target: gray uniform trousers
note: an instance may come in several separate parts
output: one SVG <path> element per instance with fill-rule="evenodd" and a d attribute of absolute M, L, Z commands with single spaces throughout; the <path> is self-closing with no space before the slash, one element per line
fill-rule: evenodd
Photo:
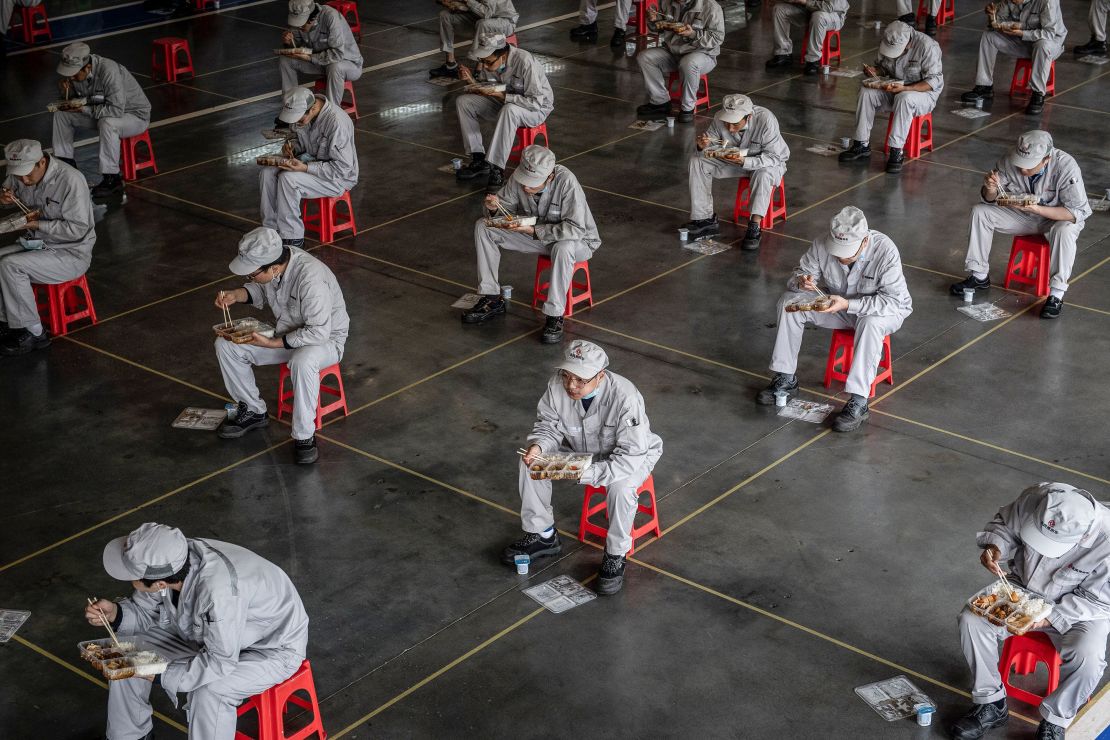
<path fill-rule="evenodd" d="M 628 23 L 632 8 L 633 0 L 616 0 L 615 6 L 614 27 L 623 31 Z M 579 23 L 583 25 L 588 25 L 594 23 L 598 17 L 597 0 L 580 0 Z"/>
<path fill-rule="evenodd" d="M 15 7 L 33 7 L 41 4 L 42 0 L 0 0 L 0 34 L 5 34 L 9 33 L 9 28 L 12 15 Z"/>
<path fill-rule="evenodd" d="M 282 55 L 279 59 L 283 95 L 299 85 L 298 72 L 317 77 L 323 77 L 326 81 L 326 99 L 337 106 L 341 105 L 346 81 L 356 81 L 362 77 L 362 67 L 350 61 L 342 60 L 326 65 L 322 65 Z"/>
<path fill-rule="evenodd" d="M 448 53 L 453 53 L 456 26 L 465 25 L 475 25 L 475 30 L 474 34 L 475 38 L 485 35 L 501 34 L 507 37 L 513 35 L 516 27 L 510 18 L 476 18 L 472 13 L 458 13 L 444 10 L 439 13 L 439 32 L 441 40 L 441 51 Z"/>
<path fill-rule="evenodd" d="M 120 139 L 140 134 L 148 129 L 150 122 L 127 112 L 121 117 L 106 117 L 98 119 L 81 110 L 77 111 L 58 111 L 53 114 L 53 136 L 52 140 L 54 155 L 60 158 L 74 159 L 74 135 L 77 129 L 96 129 L 99 133 L 99 165 L 101 174 L 118 174 L 120 170 Z"/>
<path fill-rule="evenodd" d="M 691 220 L 697 220 L 711 218 L 714 212 L 712 181 L 718 178 L 737 178 L 746 176 L 750 178 L 750 212 L 752 217 L 761 217 L 766 214 L 773 191 L 782 179 L 786 170 L 785 163 L 779 165 L 752 170 L 742 165 L 737 165 L 718 159 L 710 159 L 697 152 L 689 157 L 689 185 L 691 204 Z"/>
<path fill-rule="evenodd" d="M 826 32 L 832 30 L 838 30 L 844 25 L 840 14 L 821 11 L 811 12 L 800 6 L 780 2 L 774 6 L 774 42 L 776 55 L 790 55 L 794 48 L 790 37 L 791 25 L 802 27 L 809 21 L 809 33 L 805 61 L 814 63 L 820 59 Z"/>
<path fill-rule="evenodd" d="M 935 106 L 935 96 L 931 93 L 907 91 L 896 94 L 860 86 L 857 102 L 855 140 L 868 143 L 877 112 L 893 111 L 893 121 L 887 143 L 890 147 L 903 148 L 905 144 L 913 117 L 932 112 Z"/>
<path fill-rule="evenodd" d="M 1107 38 L 1106 34 L 1108 14 L 1110 14 L 1110 0 L 1092 0 L 1088 18 L 1088 22 L 1091 30 L 1092 38 L 1105 42 Z"/>
<path fill-rule="evenodd" d="M 513 103 L 503 103 L 481 95 L 463 94 L 456 99 L 456 107 L 465 151 L 469 154 L 486 152 L 479 123 L 480 120 L 497 120 L 486 159 L 492 164 L 504 169 L 516 137 L 517 129 L 521 127 L 534 127 L 545 121 L 546 117 L 543 112 L 530 110 Z"/>
<path fill-rule="evenodd" d="M 485 226 L 484 219 L 479 219 L 475 225 L 475 242 L 480 283 L 479 292 L 484 295 L 497 295 L 500 289 L 498 275 L 501 249 L 533 254 L 548 255 L 552 263 L 547 299 L 543 305 L 543 313 L 547 316 L 560 317 L 564 315 L 567 294 L 573 274 L 573 267 L 576 262 L 588 260 L 593 254 L 585 242 L 574 240 L 556 241 L 550 248 L 541 241 L 523 234 Z"/>
<path fill-rule="evenodd" d="M 897 0 L 897 14 L 899 17 L 911 14 L 916 14 L 918 4 L 916 0 Z M 935 17 L 937 16 L 940 10 L 942 0 L 930 0 L 929 7 L 929 15 Z"/>
<path fill-rule="evenodd" d="M 261 209 L 263 225 L 276 230 L 282 239 L 298 239 L 304 237 L 304 224 L 301 218 L 301 200 L 305 198 L 337 197 L 345 191 L 340 185 L 320 178 L 307 172 L 296 172 L 281 170 L 275 167 L 262 167 L 260 171 Z"/>
<path fill-rule="evenodd" d="M 642 73 L 650 102 L 657 105 L 670 101 L 670 95 L 666 82 L 672 72 L 678 71 L 682 84 L 681 109 L 688 111 L 694 109 L 701 75 L 710 73 L 717 65 L 716 58 L 702 52 L 690 52 L 677 57 L 664 47 L 657 47 L 641 51 L 636 57 Z"/>
<path fill-rule="evenodd" d="M 41 323 L 31 283 L 57 284 L 81 277 L 87 270 L 91 260 L 80 257 L 67 249 L 24 250 L 19 244 L 0 248 L 0 321 L 4 321 L 13 329 L 26 328 Z"/>
<path fill-rule="evenodd" d="M 980 203 L 973 207 L 968 248 L 965 264 L 967 271 L 979 275 L 986 275 L 989 271 L 989 257 L 995 233 L 1022 235 L 1044 234 L 1050 245 L 1050 268 L 1051 272 L 1050 289 L 1060 297 L 1067 289 L 1075 257 L 1077 240 L 1082 227 L 1074 223 L 1047 219 L 1008 207 Z"/>
<path fill-rule="evenodd" d="M 334 344 L 307 345 L 290 350 L 265 348 L 247 344 L 237 344 L 217 337 L 215 344 L 217 358 L 226 389 L 233 400 L 245 403 L 251 411 L 264 414 L 267 408 L 260 395 L 253 372 L 253 366 L 288 363 L 294 394 L 292 438 L 305 441 L 314 435 L 320 383 L 318 371 L 340 361 Z"/>
<path fill-rule="evenodd" d="M 1030 86 L 1032 90 L 1044 94 L 1045 92 L 1052 62 L 1064 52 L 1064 45 L 1051 39 L 1043 39 L 1033 42 L 1027 41 L 992 30 L 987 30 L 980 38 L 976 85 L 988 86 L 993 84 L 996 57 L 999 52 L 1018 58 L 1032 58 L 1032 67 Z"/>
<path fill-rule="evenodd" d="M 854 329 L 855 333 L 852 365 L 845 386 L 845 391 L 865 398 L 869 397 L 872 384 L 876 375 L 885 336 L 892 334 L 901 327 L 903 319 L 896 316 L 858 316 L 845 311 L 833 313 L 807 312 L 785 312 L 785 304 L 799 294 L 786 291 L 779 300 L 777 332 L 770 369 L 775 372 L 795 374 L 805 324 L 810 323 L 820 327 L 834 329 Z"/>
<path fill-rule="evenodd" d="M 304 658 L 292 651 L 274 650 L 257 651 L 245 650 L 240 653 L 238 665 L 230 674 L 189 693 L 186 708 L 189 740 L 234 740 L 238 706 L 249 697 L 256 695 L 286 680 L 296 672 Z M 107 740 L 139 740 L 152 730 L 152 709 L 149 698 L 153 684 L 141 677 L 109 682 Z M 153 645 L 159 653 L 171 661 L 193 657 L 200 651 L 201 645 L 187 643 L 174 633 L 158 627 L 139 634 L 143 640 Z"/>
<path fill-rule="evenodd" d="M 1039 708 L 1042 717 L 1056 725 L 1067 727 L 1094 692 L 1106 666 L 1105 655 L 1110 624 L 1109 620 L 1078 621 L 1063 635 L 1051 626 L 1043 630 L 1061 655 L 1060 682 L 1056 690 L 1046 697 Z M 972 701 L 976 704 L 990 703 L 1006 697 L 998 668 L 1001 641 L 1011 635 L 1004 626 L 996 626 L 966 608 L 957 616 L 962 650 L 972 673 Z"/>

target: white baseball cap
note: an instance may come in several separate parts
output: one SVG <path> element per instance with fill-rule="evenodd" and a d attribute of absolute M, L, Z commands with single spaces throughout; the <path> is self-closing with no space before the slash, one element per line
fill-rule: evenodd
<path fill-rule="evenodd" d="M 1087 491 L 1062 483 L 1044 483 L 1039 486 L 1042 490 L 1042 498 L 1032 518 L 1025 521 L 1020 528 L 1020 537 L 1023 543 L 1045 557 L 1058 558 L 1068 552 L 1088 534 L 1097 518 L 1097 509 L 1091 496 Z"/>
<path fill-rule="evenodd" d="M 266 227 L 257 227 L 244 235 L 238 243 L 238 256 L 230 262 L 229 268 L 234 275 L 249 275 L 262 267 L 272 264 L 280 258 L 283 250 L 282 239 L 276 230 Z"/>
<path fill-rule="evenodd" d="M 64 77 L 72 77 L 91 61 L 91 51 L 89 46 L 82 42 L 76 42 L 70 44 L 63 48 L 62 53 L 62 57 L 57 68 L 57 73 Z"/>
<path fill-rule="evenodd" d="M 188 541 L 179 529 L 156 523 L 145 523 L 128 535 L 114 539 L 105 546 L 102 557 L 105 570 L 113 578 L 123 581 L 132 581 L 142 579 L 160 580 L 172 576 L 181 570 L 188 558 Z"/>
<path fill-rule="evenodd" d="M 287 25 L 294 27 L 299 28 L 305 25 L 308 20 L 317 7 L 316 3 L 311 0 L 290 0 L 288 6 Z"/>
<path fill-rule="evenodd" d="M 26 139 L 18 139 L 5 146 L 4 153 L 7 161 L 6 172 L 7 176 L 27 176 L 41 159 L 43 155 L 40 143 L 34 140 Z"/>
<path fill-rule="evenodd" d="M 279 120 L 288 124 L 295 123 L 303 117 L 315 102 L 315 94 L 307 88 L 297 87 L 287 93 L 283 97 L 283 106 L 278 115 Z"/>
<path fill-rule="evenodd" d="M 722 108 L 715 114 L 715 118 L 727 123 L 737 124 L 745 117 L 752 114 L 754 106 L 751 100 L 748 96 L 741 94 L 732 94 L 724 96 L 722 103 Z"/>
<path fill-rule="evenodd" d="M 584 340 L 574 340 L 565 351 L 563 361 L 556 366 L 556 370 L 564 370 L 582 379 L 591 379 L 608 366 L 609 362 L 607 355 L 603 349 L 597 345 Z"/>
<path fill-rule="evenodd" d="M 470 58 L 477 60 L 486 58 L 507 45 L 506 36 L 503 34 L 483 34 L 474 41 L 469 54 Z"/>
<path fill-rule="evenodd" d="M 521 155 L 520 163 L 513 174 L 513 179 L 526 187 L 533 188 L 541 186 L 551 174 L 555 166 L 556 158 L 553 152 L 544 146 L 534 144 L 525 148 Z"/>
<path fill-rule="evenodd" d="M 867 237 L 869 233 L 868 224 L 865 216 L 859 208 L 852 206 L 847 206 L 832 217 L 830 224 L 830 232 L 824 243 L 826 250 L 835 257 L 844 258 L 852 257 L 858 251 L 863 239 Z"/>
<path fill-rule="evenodd" d="M 912 29 L 907 23 L 897 20 L 888 24 L 883 32 L 879 49 L 879 54 L 885 58 L 895 59 L 901 56 L 910 42 L 912 35 Z"/>
<path fill-rule="evenodd" d="M 1016 147 L 1011 151 L 1010 160 L 1014 166 L 1024 169 L 1029 169 L 1038 165 L 1053 149 L 1053 139 L 1047 131 L 1039 130 L 1032 130 L 1024 133 L 1019 137 Z"/>

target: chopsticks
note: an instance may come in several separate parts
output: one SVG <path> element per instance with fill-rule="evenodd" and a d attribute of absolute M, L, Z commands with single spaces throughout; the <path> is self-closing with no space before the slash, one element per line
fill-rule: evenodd
<path fill-rule="evenodd" d="M 550 459 L 543 456 L 537 453 L 533 459 L 540 462 L 546 463 L 550 462 Z M 528 450 L 522 448 L 518 448 L 517 452 L 520 456 L 524 457 L 528 454 Z"/>
<path fill-rule="evenodd" d="M 106 617 L 101 609 L 97 607 L 96 610 L 104 626 L 107 630 L 116 648 L 121 650 L 121 646 L 114 631 Z M 87 599 L 90 606 L 95 606 L 95 602 L 93 598 L 89 597 Z"/>
<path fill-rule="evenodd" d="M 229 307 L 226 305 L 222 307 L 225 320 L 225 327 L 231 327 L 232 323 Z"/>
<path fill-rule="evenodd" d="M 21 211 L 25 215 L 30 214 L 33 210 L 21 202 L 12 190 L 8 191 L 13 202 Z"/>
<path fill-rule="evenodd" d="M 803 271 L 802 271 L 800 267 L 794 269 L 794 273 L 795 277 L 800 278 L 809 275 Z M 828 297 L 820 288 L 814 279 L 814 287 L 819 296 L 827 298 Z"/>

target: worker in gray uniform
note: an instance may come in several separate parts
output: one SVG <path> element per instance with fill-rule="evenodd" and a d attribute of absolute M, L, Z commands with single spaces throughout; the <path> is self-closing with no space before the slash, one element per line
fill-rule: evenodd
<path fill-rule="evenodd" d="M 944 84 L 940 46 L 935 41 L 901 21 L 893 21 L 884 29 L 875 66 L 865 65 L 864 73 L 868 78 L 882 76 L 902 81 L 888 83 L 879 88 L 861 86 L 857 100 L 856 127 L 851 146 L 839 155 L 839 161 L 846 162 L 869 159 L 871 153 L 869 142 L 876 113 L 880 111 L 892 111 L 892 121 L 886 143 L 888 148 L 886 173 L 900 174 L 904 163 L 904 147 L 914 117 L 932 113 Z"/>
<path fill-rule="evenodd" d="M 441 42 L 441 50 L 446 56 L 444 64 L 430 71 L 430 77 L 458 78 L 459 69 L 454 52 L 455 26 L 474 25 L 474 41 L 483 36 L 502 35 L 507 38 L 514 35 L 519 16 L 511 0 L 453 0 L 450 6 L 439 12 L 439 31 Z"/>
<path fill-rule="evenodd" d="M 531 145 L 524 150 L 520 164 L 498 193 L 486 196 L 484 206 L 489 217 L 497 217 L 507 212 L 516 216 L 533 216 L 538 219 L 534 226 L 517 225 L 507 228 L 487 226 L 485 216 L 475 223 L 475 242 L 481 297 L 476 305 L 461 316 L 464 323 L 480 323 L 505 312 L 507 301 L 501 296 L 498 276 L 501 249 L 548 256 L 552 263 L 547 298 L 543 305 L 545 324 L 540 339 L 545 344 L 559 343 L 563 336 L 566 301 L 576 263 L 590 259 L 601 244 L 598 230 L 581 185 L 570 170 L 556 163 L 555 153 L 543 146 Z"/>
<path fill-rule="evenodd" d="M 1024 112 L 1030 115 L 1040 114 L 1043 109 L 1052 62 L 1063 53 L 1067 30 L 1062 19 L 1059 0 L 1000 0 L 985 7 L 989 27 L 980 38 L 975 87 L 961 96 L 962 101 L 972 103 L 993 98 L 993 83 L 995 63 L 998 52 L 1021 59 L 1032 59 L 1030 83 L 1031 97 Z M 996 24 L 1017 24 L 1013 27 L 993 28 Z"/>
<path fill-rule="evenodd" d="M 60 284 L 84 275 L 90 264 L 96 238 L 92 203 L 87 182 L 80 172 L 53 156 L 43 154 L 39 141 L 20 139 L 5 146 L 6 176 L 0 195 L 0 205 L 12 206 L 16 199 L 37 215 L 26 224 L 26 232 L 11 246 L 0 247 L 0 353 L 7 355 L 22 354 L 49 346 L 50 336 L 41 323 L 32 284 Z"/>
<path fill-rule="evenodd" d="M 1050 244 L 1050 293 L 1041 311 L 1040 318 L 1055 319 L 1060 315 L 1075 257 L 1078 238 L 1092 212 L 1079 166 L 1072 156 L 1054 147 L 1051 135 L 1047 131 L 1033 130 L 1020 135 L 1015 148 L 996 163 L 995 169 L 987 173 L 980 191 L 981 202 L 972 209 L 968 249 L 965 264 L 969 277 L 951 286 L 952 295 L 962 295 L 965 289 L 985 290 L 990 288 L 989 257 L 995 233 L 1024 235 L 1043 234 Z M 995 203 L 1001 193 L 1036 195 L 1039 202 L 1028 206 L 1003 206 Z"/>
<path fill-rule="evenodd" d="M 89 624 L 100 627 L 105 617 L 122 640 L 139 638 L 170 663 L 163 674 L 110 681 L 108 687 L 107 740 L 147 740 L 154 737 L 150 693 L 157 681 L 177 707 L 180 693 L 187 696 L 188 737 L 192 740 L 232 740 L 236 735 L 237 707 L 247 699 L 289 679 L 305 660 L 309 620 L 297 590 L 283 569 L 241 546 L 210 539 L 188 538 L 177 528 L 146 522 L 127 536 L 111 540 L 103 550 L 103 566 L 112 579 L 131 582 L 134 594 L 117 602 L 101 598 L 86 606 L 84 615 Z"/>
<path fill-rule="evenodd" d="M 3 60 L 6 54 L 6 45 L 5 36 L 9 29 L 12 16 L 16 7 L 32 7 L 40 5 L 43 0 L 0 0 L 0 61 Z"/>
<path fill-rule="evenodd" d="M 758 250 L 761 237 L 761 222 L 770 204 L 773 191 L 783 179 L 790 154 L 789 148 L 781 135 L 778 121 L 770 110 L 756 105 L 745 94 L 726 95 L 710 126 L 696 138 L 696 151 L 689 157 L 689 184 L 691 204 L 691 221 L 684 225 L 691 239 L 719 234 L 720 229 L 713 205 L 712 183 L 715 178 L 750 177 L 750 216 L 741 249 Z M 735 147 L 746 153 L 728 153 L 718 157 L 706 156 L 713 151 Z"/>
<path fill-rule="evenodd" d="M 527 555 L 532 559 L 561 553 L 561 543 L 554 526 L 551 480 L 532 480 L 529 467 L 535 460 L 557 453 L 593 453 L 593 461 L 582 473 L 579 484 L 607 488 L 608 531 L 598 578 L 598 594 L 611 595 L 622 589 L 626 555 L 633 545 L 631 533 L 638 504 L 637 491 L 652 472 L 662 453 L 662 439 L 651 431 L 642 395 L 629 380 L 608 370 L 609 360 L 603 348 L 584 340 L 574 340 L 567 348 L 538 405 L 536 420 L 518 471 L 523 537 L 509 545 L 503 552 L 503 562 L 512 565 L 516 555 Z"/>
<path fill-rule="evenodd" d="M 786 392 L 788 400 L 798 395 L 799 387 L 795 372 L 805 324 L 813 324 L 822 328 L 854 330 L 853 359 L 845 385 L 850 398 L 833 421 L 834 432 L 856 431 L 869 417 L 868 400 L 883 350 L 884 338 L 896 332 L 912 310 L 912 301 L 907 288 L 897 247 L 887 235 L 869 228 L 862 210 L 848 205 L 832 218 L 828 235 L 816 239 L 804 255 L 778 304 L 777 334 L 770 367 L 774 374 L 771 384 L 757 395 L 757 404 L 775 405 L 775 393 Z M 788 311 L 787 306 L 803 292 L 817 292 L 822 282 L 829 303 L 823 310 Z"/>
<path fill-rule="evenodd" d="M 597 0 L 580 0 L 579 17 L 579 26 L 570 29 L 570 39 L 576 41 L 586 41 L 593 43 L 597 41 L 598 36 L 597 15 L 598 17 Z M 615 0 L 614 29 L 610 41 L 610 48 L 617 49 L 625 45 L 626 27 L 632 10 L 633 0 Z"/>
<path fill-rule="evenodd" d="M 1088 22 L 1091 33 L 1091 39 L 1085 44 L 1076 46 L 1073 51 L 1076 56 L 1107 56 L 1107 20 L 1110 13 L 1110 0 L 1091 0 L 1091 4 L 1088 17 Z"/>
<path fill-rule="evenodd" d="M 299 85 L 299 72 L 326 80 L 326 98 L 334 105 L 341 106 L 346 82 L 357 81 L 362 75 L 363 58 L 350 27 L 344 16 L 331 6 L 318 4 L 310 0 L 289 0 L 287 22 L 291 29 L 282 33 L 283 45 L 313 50 L 297 57 L 279 56 L 279 64 L 283 94 L 287 94 Z"/>
<path fill-rule="evenodd" d="M 465 150 L 470 157 L 470 162 L 455 173 L 460 182 L 484 178 L 488 193 L 496 193 L 504 182 L 504 169 L 520 127 L 536 127 L 545 121 L 554 108 L 553 93 L 542 62 L 527 51 L 508 45 L 502 33 L 479 37 L 471 49 L 470 56 L 478 62 L 475 75 L 466 67 L 460 67 L 460 78 L 467 83 L 482 82 L 506 85 L 503 92 L 489 87 L 478 87 L 471 93 L 465 93 L 456 98 L 456 107 Z M 495 120 L 496 124 L 487 154 L 479 124 L 480 120 Z"/>
<path fill-rule="evenodd" d="M 649 119 L 670 114 L 671 96 L 668 87 L 669 75 L 677 72 L 681 90 L 679 121 L 692 122 L 701 77 L 715 69 L 725 34 L 723 12 L 716 0 L 661 0 L 659 7 L 649 9 L 648 25 L 652 33 L 659 33 L 661 45 L 639 52 L 637 59 L 643 77 L 649 100 L 637 108 L 637 115 Z M 659 28 L 658 22 L 678 23 L 682 26 L 676 30 Z"/>
<path fill-rule="evenodd" d="M 349 320 L 342 291 L 332 271 L 321 261 L 299 248 L 286 246 L 272 228 L 260 227 L 247 233 L 239 242 L 238 255 L 229 265 L 232 274 L 246 276 L 248 281 L 242 288 L 217 292 L 215 305 L 222 310 L 235 304 L 248 303 L 259 310 L 268 304 L 276 320 L 273 336 L 255 333 L 250 343 L 238 344 L 219 337 L 215 340 L 215 350 L 226 389 L 237 405 L 235 416 L 224 421 L 218 429 L 219 436 L 226 439 L 238 438 L 247 432 L 268 425 L 265 402 L 261 398 L 254 376 L 253 366 L 287 363 L 294 392 L 292 423 L 295 463 L 310 464 L 318 459 L 315 428 L 320 385 L 319 371 L 341 361 L 349 329 Z"/>
<path fill-rule="evenodd" d="M 278 232 L 287 246 L 303 247 L 304 225 L 301 216 L 301 201 L 306 198 L 337 197 L 353 188 L 358 181 L 359 167 L 355 146 L 353 122 L 339 106 L 304 88 L 297 87 L 284 95 L 282 108 L 278 116 L 279 121 L 289 125 L 297 135 L 283 144 L 282 155 L 296 161 L 276 167 L 261 167 L 260 180 L 262 224 Z"/>
<path fill-rule="evenodd" d="M 99 136 L 99 163 L 102 180 L 92 191 L 92 197 L 98 201 L 123 195 L 124 186 L 120 171 L 121 139 L 141 134 L 149 128 L 151 104 L 131 73 L 119 63 L 91 53 L 89 46 L 78 41 L 63 48 L 57 72 L 61 77 L 59 87 L 64 97 L 85 97 L 88 103 L 80 109 L 53 112 L 53 155 L 75 167 L 74 142 L 76 129 L 96 129 Z"/>
<path fill-rule="evenodd" d="M 1066 728 L 1095 691 L 1106 667 L 1105 657 L 1110 620 L 1110 512 L 1088 492 L 1063 483 L 1045 482 L 1026 489 L 1015 501 L 1002 507 L 977 535 L 976 542 L 982 550 L 980 563 L 994 575 L 1001 576 L 1003 563 L 1009 563 L 1008 580 L 1038 595 L 1052 607 L 1047 617 L 1029 627 L 1048 636 L 1062 660 L 1059 685 L 1037 707 L 1042 718 L 1036 733 L 1037 740 L 1064 740 Z M 1005 626 L 997 626 L 965 607 L 958 619 L 962 650 L 972 673 L 972 711 L 952 725 L 949 733 L 957 740 L 976 740 L 1008 720 L 1006 693 L 999 671 L 1000 643 L 1011 635 Z"/>
<path fill-rule="evenodd" d="M 774 55 L 765 64 L 766 69 L 785 68 L 792 65 L 793 44 L 790 35 L 792 25 L 807 29 L 806 46 L 803 73 L 807 75 L 816 75 L 819 69 L 826 32 L 839 31 L 843 26 L 849 6 L 848 0 L 780 0 L 774 7 Z"/>
<path fill-rule="evenodd" d="M 907 24 L 912 28 L 916 28 L 916 16 L 917 4 L 916 0 L 897 0 L 897 10 L 898 16 L 897 20 Z M 936 36 L 938 25 L 938 17 L 944 0 L 930 0 L 928 14 L 925 18 L 924 33 L 931 37 Z"/>

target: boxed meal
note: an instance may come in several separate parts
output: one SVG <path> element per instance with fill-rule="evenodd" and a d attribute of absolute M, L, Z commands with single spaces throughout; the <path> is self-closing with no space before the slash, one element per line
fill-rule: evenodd
<path fill-rule="evenodd" d="M 159 655 L 156 649 L 140 640 L 121 640 L 117 645 L 110 637 L 78 643 L 81 657 L 86 660 L 110 680 L 120 680 L 140 676 L 149 676 L 163 673 L 168 665 L 168 660 Z"/>
<path fill-rule="evenodd" d="M 314 53 L 313 49 L 308 47 L 281 47 L 273 50 L 276 55 L 293 56 L 310 55 Z"/>
<path fill-rule="evenodd" d="M 470 92 L 475 92 L 479 90 L 483 90 L 489 92 L 506 92 L 507 88 L 507 84 L 503 83 L 489 82 L 475 82 L 465 86 L 463 91 Z"/>
<path fill-rule="evenodd" d="M 533 216 L 499 215 L 501 216 L 489 217 L 485 218 L 485 226 L 493 228 L 503 228 L 529 226 L 534 226 L 537 222 L 537 217 Z"/>
<path fill-rule="evenodd" d="M 864 77 L 861 81 L 862 86 L 869 88 L 876 89 L 883 87 L 890 84 L 904 85 L 904 80 L 881 76 L 877 76 L 875 77 Z"/>
<path fill-rule="evenodd" d="M 590 465 L 592 461 L 592 454 L 586 453 L 552 453 L 533 461 L 529 466 L 529 476 L 534 480 L 577 480 Z"/>
<path fill-rule="evenodd" d="M 274 327 L 265 322 L 249 317 L 234 319 L 229 323 L 225 322 L 214 325 L 213 329 L 220 337 L 238 344 L 250 342 L 254 333 L 267 337 L 273 337 L 275 331 Z"/>
<path fill-rule="evenodd" d="M 71 111 L 79 109 L 83 107 L 88 103 L 87 98 L 83 97 L 78 97 L 65 100 L 60 100 L 47 105 L 47 110 L 52 113 L 62 111 Z"/>
<path fill-rule="evenodd" d="M 991 27 L 995 30 L 1001 31 L 1018 30 L 1022 28 L 1020 22 L 992 22 Z"/>
<path fill-rule="evenodd" d="M 968 606 L 975 613 L 994 624 L 1005 627 L 1013 634 L 1022 635 L 1035 623 L 1046 618 L 1052 612 L 1052 604 L 1033 592 L 1012 584 L 1008 586 L 999 580 L 977 592 L 967 600 Z"/>
<path fill-rule="evenodd" d="M 726 159 L 737 156 L 742 158 L 747 156 L 749 150 L 745 148 L 729 146 L 724 146 L 720 147 L 708 147 L 702 151 L 704 157 L 716 159 Z"/>
<path fill-rule="evenodd" d="M 256 164 L 263 166 L 271 166 L 275 167 L 286 166 L 293 166 L 299 163 L 299 160 L 295 158 L 289 158 L 276 155 L 265 155 L 256 158 Z"/>
<path fill-rule="evenodd" d="M 5 233 L 12 233 L 26 229 L 28 223 L 38 218 L 39 214 L 38 211 L 32 211 L 28 213 L 19 213 L 0 220 L 0 234 Z"/>
<path fill-rule="evenodd" d="M 788 312 L 815 311 L 822 311 L 828 308 L 831 304 L 831 297 L 824 295 L 820 295 L 809 293 L 792 299 L 786 304 L 785 309 Z"/>
<path fill-rule="evenodd" d="M 1001 192 L 997 197 L 995 201 L 997 205 L 1008 206 L 1029 206 L 1039 204 L 1039 198 L 1036 194 L 1022 193 L 1015 193 Z"/>

